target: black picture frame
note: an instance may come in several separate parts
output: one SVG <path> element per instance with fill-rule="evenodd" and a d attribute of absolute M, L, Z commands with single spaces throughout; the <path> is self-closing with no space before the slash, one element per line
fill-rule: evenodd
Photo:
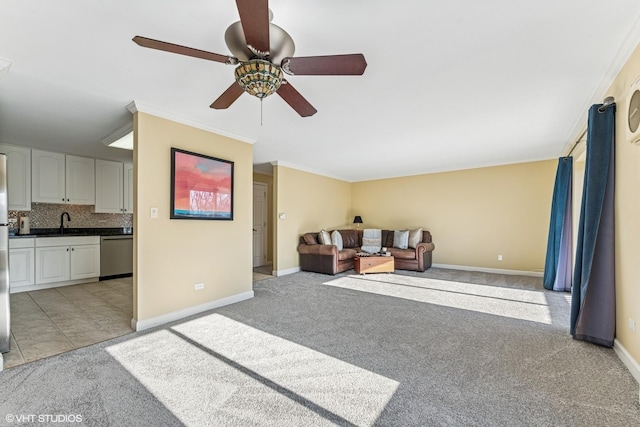
<path fill-rule="evenodd" d="M 170 205 L 170 219 L 223 220 L 233 220 L 234 194 L 234 162 L 210 156 L 172 147 L 171 152 L 171 182 Z"/>

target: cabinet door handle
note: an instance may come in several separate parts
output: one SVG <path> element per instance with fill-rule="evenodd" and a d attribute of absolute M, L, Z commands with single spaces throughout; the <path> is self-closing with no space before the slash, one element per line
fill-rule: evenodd
<path fill-rule="evenodd" d="M 67 248 L 66 250 L 68 253 L 69 249 L 69 248 Z"/>

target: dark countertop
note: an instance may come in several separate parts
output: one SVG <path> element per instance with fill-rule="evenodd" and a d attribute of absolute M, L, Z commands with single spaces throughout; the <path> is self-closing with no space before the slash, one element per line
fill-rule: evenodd
<path fill-rule="evenodd" d="M 59 228 L 33 228 L 30 230 L 30 234 L 22 235 L 24 234 L 18 234 L 12 235 L 10 231 L 9 239 L 20 238 L 47 237 L 62 237 L 85 236 L 102 236 L 125 235 L 132 235 L 133 231 L 132 227 L 121 227 L 119 228 L 65 228 L 63 234 L 61 234 Z"/>

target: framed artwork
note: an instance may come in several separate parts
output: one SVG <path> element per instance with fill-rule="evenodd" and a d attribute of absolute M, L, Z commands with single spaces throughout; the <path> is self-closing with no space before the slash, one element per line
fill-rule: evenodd
<path fill-rule="evenodd" d="M 170 219 L 233 220 L 233 185 L 234 165 L 232 161 L 224 160 L 171 147 L 171 172 Z"/>

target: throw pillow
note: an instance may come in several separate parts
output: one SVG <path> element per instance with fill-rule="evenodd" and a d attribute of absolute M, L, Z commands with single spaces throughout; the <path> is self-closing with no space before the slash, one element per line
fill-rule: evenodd
<path fill-rule="evenodd" d="M 393 247 L 401 249 L 407 249 L 408 247 L 409 231 L 407 230 L 400 231 L 398 230 L 394 230 L 394 236 Z"/>
<path fill-rule="evenodd" d="M 330 245 L 332 244 L 331 239 L 329 232 L 323 229 L 323 230 L 320 231 L 319 236 L 319 240 L 320 244 Z"/>
<path fill-rule="evenodd" d="M 342 237 L 338 230 L 336 230 L 331 233 L 331 244 L 337 246 L 338 250 L 342 250 L 343 248 L 343 242 Z"/>
<path fill-rule="evenodd" d="M 303 235 L 303 238 L 306 244 L 309 245 L 316 245 L 319 243 L 318 242 L 315 235 L 312 233 L 307 233 Z"/>
<path fill-rule="evenodd" d="M 376 253 L 380 251 L 382 244 L 381 240 L 382 236 L 382 231 L 379 229 L 363 229 L 362 244 L 361 251 L 369 253 Z"/>
<path fill-rule="evenodd" d="M 408 243 L 408 247 L 411 248 L 415 249 L 417 246 L 422 240 L 422 228 L 417 228 L 419 229 L 409 231 Z"/>

